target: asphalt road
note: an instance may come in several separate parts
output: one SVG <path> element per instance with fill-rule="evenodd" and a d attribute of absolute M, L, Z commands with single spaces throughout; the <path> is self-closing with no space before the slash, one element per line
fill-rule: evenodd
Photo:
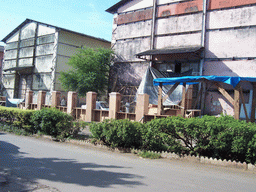
<path fill-rule="evenodd" d="M 233 169 L 192 163 L 173 160 L 162 159 L 156 160 L 142 159 L 132 154 L 122 154 L 92 147 L 80 146 L 33 138 L 0 133 L 0 168 L 7 170 L 18 179 L 26 181 L 36 182 L 43 186 L 47 186 L 58 191 L 77 191 L 150 191 L 208 191 L 256 191 L 256 174 L 246 171 Z M 18 191 L 22 191 L 29 190 L 27 185 L 20 185 Z"/>

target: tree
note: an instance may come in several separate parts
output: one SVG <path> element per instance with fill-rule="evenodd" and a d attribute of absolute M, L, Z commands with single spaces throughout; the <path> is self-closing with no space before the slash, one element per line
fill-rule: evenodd
<path fill-rule="evenodd" d="M 100 48 L 95 49 L 91 48 L 80 48 L 76 54 L 70 58 L 67 64 L 72 67 L 69 71 L 63 72 L 60 73 L 60 80 L 63 86 L 66 91 L 75 91 L 81 96 L 86 96 L 86 92 L 93 91 L 99 93 L 105 91 L 108 85 L 109 72 L 111 63 L 113 56 L 114 52 L 110 49 Z"/>

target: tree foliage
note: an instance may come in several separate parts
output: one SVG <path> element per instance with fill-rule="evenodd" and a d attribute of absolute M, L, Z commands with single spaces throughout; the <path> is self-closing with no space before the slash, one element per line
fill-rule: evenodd
<path fill-rule="evenodd" d="M 78 53 L 71 57 L 67 64 L 72 67 L 70 70 L 65 72 L 61 72 L 60 76 L 60 80 L 63 86 L 66 91 L 76 91 L 81 96 L 85 96 L 87 92 L 92 91 L 99 93 L 105 90 L 108 85 L 108 81 L 109 71 L 111 63 L 113 56 L 113 52 L 111 49 L 99 48 L 95 49 L 89 48 L 78 48 Z"/>

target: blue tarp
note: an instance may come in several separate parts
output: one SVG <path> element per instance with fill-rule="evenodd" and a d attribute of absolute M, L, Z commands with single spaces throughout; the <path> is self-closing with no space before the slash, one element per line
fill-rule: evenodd
<path fill-rule="evenodd" d="M 163 84 L 161 85 L 172 85 L 178 82 L 180 82 L 180 84 L 185 83 L 189 85 L 190 84 L 195 84 L 203 80 L 207 80 L 211 81 L 222 82 L 233 86 L 235 88 L 240 81 L 251 82 L 256 82 L 256 77 L 240 77 L 222 76 L 184 76 L 182 77 L 165 78 L 161 78 L 155 79 L 153 81 L 154 85 L 157 86 L 161 83 Z"/>

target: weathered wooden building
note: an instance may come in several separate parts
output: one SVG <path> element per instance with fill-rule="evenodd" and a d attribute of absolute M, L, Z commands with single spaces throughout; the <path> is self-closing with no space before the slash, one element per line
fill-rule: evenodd
<path fill-rule="evenodd" d="M 77 48 L 86 47 L 99 47 L 110 48 L 110 42 L 106 40 L 90 36 L 65 29 L 43 23 L 28 19 L 27 19 L 5 37 L 2 41 L 6 43 L 3 67 L 3 85 L 5 90 L 4 95 L 10 98 L 24 98 L 26 90 L 29 89 L 34 91 L 34 99 L 37 99 L 37 91 L 42 90 L 47 92 L 46 97 L 47 102 L 49 102 L 51 95 L 51 91 L 62 91 L 61 85 L 58 79 L 60 72 L 68 69 L 69 68 L 66 64 L 71 56 L 75 53 Z"/>
<path fill-rule="evenodd" d="M 131 90 L 134 87 L 138 86 L 148 66 L 152 66 L 160 71 L 169 72 L 182 73 L 191 70 L 193 75 L 207 75 L 256 77 L 256 0 L 159 0 L 122 0 L 105 11 L 114 14 L 112 46 L 118 56 L 113 73 L 113 90 L 118 91 L 127 90 L 127 95 L 134 95 Z M 205 97 L 205 113 L 213 115 L 221 114 L 221 112 L 232 114 L 233 109 L 229 102 L 218 93 L 217 89 L 214 85 L 206 88 L 208 91 Z M 250 95 L 251 85 L 248 84 L 247 89 L 243 91 L 247 93 L 245 99 L 248 104 L 253 101 Z M 234 95 L 231 90 L 230 95 Z"/>

